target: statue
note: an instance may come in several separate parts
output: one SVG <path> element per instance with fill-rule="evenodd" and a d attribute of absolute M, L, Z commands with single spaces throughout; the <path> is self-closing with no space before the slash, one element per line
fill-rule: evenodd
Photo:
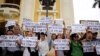
<path fill-rule="evenodd" d="M 48 10 L 53 10 L 53 7 L 51 7 L 55 5 L 53 4 L 57 1 L 55 0 L 39 0 L 41 5 L 44 7 L 41 9 L 46 10 L 46 17 L 48 17 Z"/>
<path fill-rule="evenodd" d="M 55 0 L 38 0 L 43 3 L 40 3 L 44 6 L 54 6 Z"/>
<path fill-rule="evenodd" d="M 99 9 L 100 7 L 100 0 L 95 0 L 95 4 L 94 2 L 93 7 L 94 9 L 98 3 L 98 5 Z"/>

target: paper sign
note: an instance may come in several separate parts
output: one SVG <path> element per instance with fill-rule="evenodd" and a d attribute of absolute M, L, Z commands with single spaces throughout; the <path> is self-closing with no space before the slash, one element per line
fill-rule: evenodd
<path fill-rule="evenodd" d="M 42 25 L 39 23 L 33 22 L 29 22 L 25 24 L 24 28 L 26 31 L 30 31 L 34 30 L 34 32 L 46 32 L 47 30 L 47 26 L 46 25 Z"/>
<path fill-rule="evenodd" d="M 40 20 L 41 23 L 49 24 L 53 22 L 52 21 L 50 17 L 42 17 Z"/>
<path fill-rule="evenodd" d="M 10 20 L 6 22 L 8 23 L 4 26 L 6 27 L 11 26 L 13 25 L 16 26 L 16 21 L 14 20 Z"/>
<path fill-rule="evenodd" d="M 39 25 L 34 25 L 33 28 L 34 28 L 34 32 L 46 32 L 47 30 L 47 26 L 46 25 L 42 25 L 38 24 Z"/>
<path fill-rule="evenodd" d="M 96 51 L 97 55 L 100 55 L 100 45 L 96 45 Z"/>
<path fill-rule="evenodd" d="M 97 25 L 99 22 L 100 21 L 92 20 L 80 20 L 80 24 L 89 25 Z"/>
<path fill-rule="evenodd" d="M 83 51 L 86 52 L 94 52 L 93 46 L 91 42 L 83 42 Z"/>
<path fill-rule="evenodd" d="M 84 32 L 85 34 L 86 30 L 86 26 L 81 24 L 76 24 L 71 26 L 72 30 L 72 33 L 77 33 Z"/>
<path fill-rule="evenodd" d="M 54 19 L 54 24 L 58 24 L 63 25 L 63 19 Z"/>
<path fill-rule="evenodd" d="M 16 42 L 18 37 L 14 35 L 6 35 L 1 37 L 3 38 L 1 43 L 0 44 L 1 44 L 0 47 L 16 47 L 17 45 L 17 43 Z"/>
<path fill-rule="evenodd" d="M 91 31 L 94 32 L 99 32 L 100 30 L 100 25 L 90 25 L 88 26 Z"/>
<path fill-rule="evenodd" d="M 95 40 L 97 41 L 92 41 L 92 44 L 93 46 L 100 45 L 100 40 Z"/>
<path fill-rule="evenodd" d="M 55 25 L 49 25 L 49 27 L 48 28 L 50 33 L 58 33 L 56 34 L 60 33 L 63 33 L 63 26 L 61 25 L 57 25 L 53 24 Z"/>
<path fill-rule="evenodd" d="M 99 21 L 93 20 L 82 20 L 81 19 L 80 24 L 82 24 L 90 28 L 89 30 L 93 31 L 91 32 L 96 32 L 100 31 L 100 25 Z"/>
<path fill-rule="evenodd" d="M 54 41 L 55 49 L 56 50 L 69 50 L 70 49 L 69 46 L 69 40 L 67 39 L 57 39 Z"/>
<path fill-rule="evenodd" d="M 35 47 L 36 46 L 37 38 L 38 37 L 26 37 L 22 39 L 22 43 L 21 46 L 26 47 Z"/>

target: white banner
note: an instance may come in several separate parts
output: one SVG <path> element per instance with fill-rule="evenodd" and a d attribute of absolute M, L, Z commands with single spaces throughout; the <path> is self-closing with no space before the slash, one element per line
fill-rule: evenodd
<path fill-rule="evenodd" d="M 26 37 L 22 39 L 22 43 L 21 46 L 26 47 L 35 47 L 36 46 L 37 38 L 38 37 Z"/>
<path fill-rule="evenodd" d="M 98 25 L 89 25 L 90 30 L 93 32 L 99 32 L 100 30 L 100 24 Z"/>
<path fill-rule="evenodd" d="M 58 25 L 54 24 L 55 25 L 49 25 L 49 27 L 48 28 L 50 33 L 58 33 L 56 34 L 60 33 L 63 33 L 63 26 L 62 25 Z"/>
<path fill-rule="evenodd" d="M 0 44 L 1 44 L 0 47 L 16 47 L 17 45 L 16 41 L 17 41 L 18 36 L 12 35 L 4 35 L 6 36 L 1 36 L 2 38 L 2 42 Z"/>
<path fill-rule="evenodd" d="M 47 30 L 47 26 L 45 25 L 41 25 L 40 21 L 39 23 L 35 22 L 27 22 L 26 24 L 25 22 L 24 29 L 26 31 L 30 31 L 34 30 L 34 32 L 46 32 Z"/>
<path fill-rule="evenodd" d="M 50 17 L 42 17 L 40 20 L 41 23 L 49 24 L 53 22 L 52 21 Z"/>
<path fill-rule="evenodd" d="M 12 26 L 12 25 L 16 26 L 16 21 L 14 20 L 8 20 L 5 26 L 5 27 Z"/>
<path fill-rule="evenodd" d="M 100 21 L 92 20 L 80 20 L 80 24 L 89 25 L 97 25 L 99 22 Z"/>
<path fill-rule="evenodd" d="M 33 26 L 34 30 L 34 32 L 46 32 L 47 30 L 47 26 L 46 25 L 42 25 L 38 24 L 37 26 L 37 24 Z"/>
<path fill-rule="evenodd" d="M 54 24 L 58 24 L 63 25 L 63 19 L 54 19 Z"/>
<path fill-rule="evenodd" d="M 93 46 L 100 45 L 100 40 L 94 40 L 96 41 L 91 41 L 91 42 Z"/>
<path fill-rule="evenodd" d="M 96 45 L 96 51 L 97 55 L 100 55 L 100 45 Z"/>
<path fill-rule="evenodd" d="M 76 24 L 71 26 L 72 30 L 72 33 L 77 33 L 84 32 L 85 34 L 86 30 L 86 26 L 81 24 Z"/>
<path fill-rule="evenodd" d="M 55 50 L 70 50 L 69 43 L 69 39 L 56 39 L 54 42 L 55 46 Z"/>
<path fill-rule="evenodd" d="M 80 24 L 82 24 L 90 28 L 89 30 L 93 31 L 91 32 L 96 32 L 100 31 L 100 25 L 99 21 L 91 20 L 82 20 L 81 19 Z"/>
<path fill-rule="evenodd" d="M 94 52 L 94 48 L 93 47 L 92 42 L 83 42 L 83 51 L 86 52 Z"/>

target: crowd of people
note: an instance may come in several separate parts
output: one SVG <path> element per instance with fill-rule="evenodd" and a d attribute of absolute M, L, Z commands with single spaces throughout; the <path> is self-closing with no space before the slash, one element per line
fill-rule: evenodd
<path fill-rule="evenodd" d="M 83 49 L 83 44 L 81 43 L 85 42 L 95 41 L 99 40 L 97 39 L 96 38 L 98 34 L 97 32 L 93 32 L 88 30 L 86 30 L 86 33 L 72 33 L 71 35 L 71 30 L 66 29 L 68 28 L 63 28 L 63 33 L 61 34 L 62 33 L 56 34 L 57 33 L 50 34 L 48 30 L 47 31 L 46 33 L 40 32 L 34 32 L 34 28 L 32 31 L 22 31 L 21 27 L 17 24 L 16 25 L 16 26 L 13 25 L 6 28 L 6 31 L 4 35 L 14 35 L 18 36 L 17 41 L 16 40 L 17 46 L 15 47 L 0 47 L 0 56 L 23 56 L 23 55 L 25 48 L 27 48 L 29 53 L 30 53 L 30 56 L 100 56 L 98 55 L 97 54 L 95 49 L 95 45 L 94 48 L 94 52 L 84 52 Z M 70 44 L 69 43 L 70 49 L 71 50 L 55 50 L 54 40 L 55 40 L 58 39 L 68 39 Z M 22 47 L 21 45 L 22 41 L 21 40 L 25 37 L 37 37 L 38 39 L 37 43 L 36 41 L 36 46 L 34 47 Z M 2 42 L 1 40 L 0 42 Z"/>

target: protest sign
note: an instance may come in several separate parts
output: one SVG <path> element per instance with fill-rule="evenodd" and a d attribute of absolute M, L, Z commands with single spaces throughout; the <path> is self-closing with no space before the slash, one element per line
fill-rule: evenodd
<path fill-rule="evenodd" d="M 86 26 L 81 24 L 75 24 L 71 26 L 72 32 L 73 33 L 81 33 L 81 32 L 85 33 L 86 31 Z"/>
<path fill-rule="evenodd" d="M 52 21 L 50 17 L 42 17 L 40 20 L 41 23 L 49 24 L 53 22 Z"/>
<path fill-rule="evenodd" d="M 69 46 L 69 39 L 57 39 L 54 41 L 55 49 L 56 50 L 69 50 L 70 49 Z"/>
<path fill-rule="evenodd" d="M 34 30 L 34 32 L 46 32 L 47 30 L 47 26 L 45 25 L 41 25 L 40 23 L 38 24 L 37 24 L 33 26 Z"/>
<path fill-rule="evenodd" d="M 93 46 L 91 42 L 83 42 L 83 51 L 86 52 L 94 52 Z"/>
<path fill-rule="evenodd" d="M 40 32 L 46 32 L 47 30 L 47 26 L 45 25 L 41 25 L 39 21 L 38 23 L 36 22 L 29 22 L 25 24 L 24 29 L 25 31 L 29 31 Z"/>
<path fill-rule="evenodd" d="M 80 20 L 80 24 L 89 25 L 97 25 L 99 22 L 100 21 L 94 20 Z"/>
<path fill-rule="evenodd" d="M 92 45 L 95 46 L 99 44 L 100 44 L 99 41 L 95 40 L 96 41 L 91 41 Z"/>
<path fill-rule="evenodd" d="M 64 23 L 63 19 L 54 19 L 54 24 L 58 24 L 63 25 L 63 21 Z"/>
<path fill-rule="evenodd" d="M 16 47 L 17 45 L 16 41 L 17 41 L 18 36 L 12 35 L 5 35 L 1 37 L 3 38 L 0 46 L 1 47 Z"/>
<path fill-rule="evenodd" d="M 54 33 L 58 34 L 59 33 L 63 33 L 63 26 L 61 25 L 52 24 L 54 25 L 49 25 L 48 28 L 50 33 Z"/>
<path fill-rule="evenodd" d="M 35 47 L 36 46 L 37 38 L 38 37 L 26 37 L 22 39 L 22 43 L 21 46 L 26 47 Z"/>
<path fill-rule="evenodd" d="M 16 21 L 14 20 L 8 20 L 5 26 L 6 27 L 12 26 L 12 25 L 16 26 Z"/>
<path fill-rule="evenodd" d="M 100 55 L 100 45 L 96 45 L 96 51 L 97 55 Z"/>
<path fill-rule="evenodd" d="M 31 19 L 23 18 L 23 22 L 32 22 L 32 20 Z"/>
<path fill-rule="evenodd" d="M 80 24 L 87 25 L 85 26 L 89 27 L 89 30 L 93 31 L 91 32 L 96 32 L 100 31 L 100 25 L 99 21 L 93 20 L 80 20 Z"/>
<path fill-rule="evenodd" d="M 91 25 L 87 26 L 89 27 L 89 31 L 90 30 L 93 32 L 99 32 L 100 30 L 100 24 L 98 25 Z"/>

